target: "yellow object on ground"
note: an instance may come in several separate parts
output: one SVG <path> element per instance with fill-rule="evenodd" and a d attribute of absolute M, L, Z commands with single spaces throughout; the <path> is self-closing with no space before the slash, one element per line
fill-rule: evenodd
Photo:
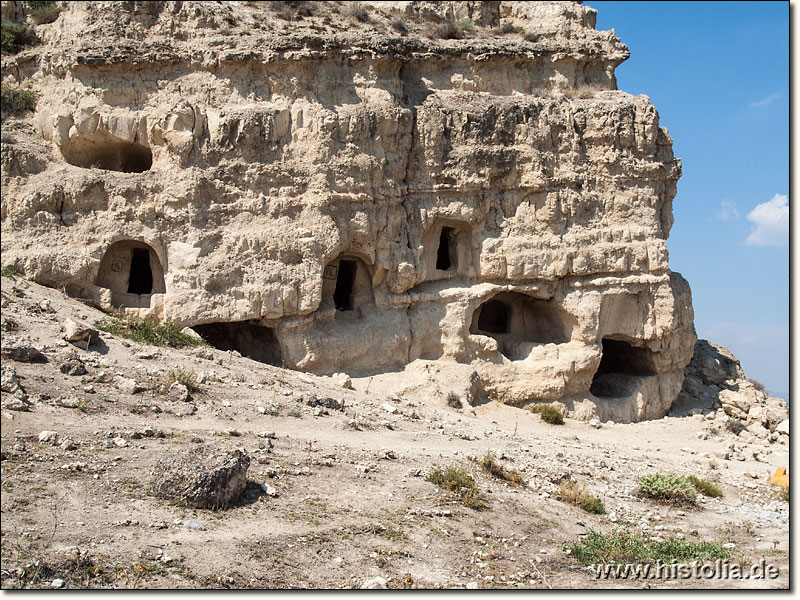
<path fill-rule="evenodd" d="M 789 476 L 786 472 L 786 467 L 779 467 L 771 478 L 770 483 L 781 486 L 787 488 L 789 487 Z"/>

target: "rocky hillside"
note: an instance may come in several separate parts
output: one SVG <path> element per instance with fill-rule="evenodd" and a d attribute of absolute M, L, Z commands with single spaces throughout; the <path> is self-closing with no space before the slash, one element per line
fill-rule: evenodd
<path fill-rule="evenodd" d="M 563 425 L 549 425 L 542 416 L 494 402 L 469 407 L 429 393 L 421 378 L 414 394 L 383 393 L 380 378 L 320 377 L 264 365 L 238 355 L 206 347 L 173 348 L 139 343 L 104 331 L 93 337 L 92 326 L 109 322 L 106 314 L 57 292 L 13 275 L 2 277 L 2 587 L 67 588 L 351 588 L 522 588 L 651 587 L 788 588 L 788 503 L 768 479 L 789 457 L 786 410 L 750 390 L 736 361 L 726 351 L 700 342 L 688 378 L 702 399 L 716 393 L 721 409 L 692 405 L 691 413 L 633 424 L 589 423 L 567 418 Z M 608 555 L 583 555 L 587 542 L 617 531 L 656 548 L 685 548 L 690 558 L 707 541 L 705 558 L 726 555 L 734 565 L 773 564 L 780 570 L 777 580 L 599 580 L 581 563 Z M 706 479 L 705 492 L 682 504 L 664 504 L 642 495 L 639 479 L 659 473 Z M 453 468 L 470 491 L 441 489 L 435 473 Z M 202 498 L 220 509 L 194 507 Z"/>

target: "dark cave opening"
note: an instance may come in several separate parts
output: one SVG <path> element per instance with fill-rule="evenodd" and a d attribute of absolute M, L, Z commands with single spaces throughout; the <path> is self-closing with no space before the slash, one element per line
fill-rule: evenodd
<path fill-rule="evenodd" d="M 280 347 L 277 337 L 273 328 L 260 325 L 258 321 L 250 320 L 234 322 L 219 322 L 197 325 L 192 327 L 206 342 L 218 349 L 225 351 L 235 350 L 245 357 L 261 362 L 276 366 L 282 366 L 282 361 Z"/>
<path fill-rule="evenodd" d="M 356 277 L 357 265 L 356 261 L 343 259 L 339 261 L 336 285 L 333 297 L 336 309 L 342 311 L 350 311 L 354 309 L 353 294 Z"/>
<path fill-rule="evenodd" d="M 478 321 L 478 330 L 484 332 L 500 334 L 508 333 L 508 307 L 504 302 L 497 300 L 490 300 L 481 306 Z"/>
<path fill-rule="evenodd" d="M 145 248 L 132 248 L 132 252 L 127 292 L 133 294 L 151 294 L 153 289 L 153 275 L 150 263 L 150 251 Z"/>
<path fill-rule="evenodd" d="M 454 236 L 455 230 L 451 227 L 442 227 L 437 252 L 436 269 L 445 271 L 454 266 L 455 260 L 455 243 Z"/>
<path fill-rule="evenodd" d="M 631 376 L 637 377 L 654 375 L 656 371 L 653 359 L 653 353 L 645 348 L 636 347 L 625 341 L 603 338 L 602 343 L 602 355 L 600 364 L 595 374 L 589 392 L 598 397 L 623 397 L 631 394 Z"/>

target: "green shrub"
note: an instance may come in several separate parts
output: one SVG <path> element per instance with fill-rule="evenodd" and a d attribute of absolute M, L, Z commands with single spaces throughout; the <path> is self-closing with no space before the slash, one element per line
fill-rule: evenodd
<path fill-rule="evenodd" d="M 209 346 L 206 342 L 181 332 L 173 322 L 157 323 L 124 314 L 121 318 L 113 317 L 105 318 L 95 323 L 96 328 L 116 336 L 126 338 L 140 343 L 158 346 L 166 346 L 176 348 L 199 346 Z"/>
<path fill-rule="evenodd" d="M 693 485 L 697 492 L 711 498 L 716 498 L 724 496 L 722 490 L 716 485 L 710 481 L 692 476 L 688 477 L 689 482 Z"/>
<path fill-rule="evenodd" d="M 729 558 L 731 551 L 719 543 L 702 541 L 693 542 L 685 540 L 671 539 L 659 542 L 645 540 L 640 534 L 618 528 L 608 535 L 590 529 L 585 537 L 577 543 L 570 546 L 571 553 L 583 566 L 606 564 L 651 563 L 658 561 L 668 563 L 674 561 L 684 563 L 692 561 L 710 561 Z"/>
<path fill-rule="evenodd" d="M 469 18 L 463 18 L 456 21 L 456 26 L 460 28 L 465 31 L 473 32 L 475 31 L 475 27 L 473 23 Z"/>
<path fill-rule="evenodd" d="M 516 470 L 506 468 L 496 461 L 490 450 L 486 455 L 479 463 L 483 469 L 494 477 L 505 481 L 511 485 L 517 487 L 526 487 L 527 485 L 522 475 Z"/>
<path fill-rule="evenodd" d="M 8 22 L 3 22 L 0 25 L 0 46 L 2 50 L 14 54 L 18 53 L 25 45 L 33 45 L 38 41 L 35 33 L 31 27 L 25 24 Z"/>
<path fill-rule="evenodd" d="M 653 499 L 659 502 L 667 504 L 688 505 L 694 505 L 696 500 L 696 490 L 693 484 L 685 477 L 674 474 L 668 474 L 656 473 L 648 475 L 639 478 L 638 483 L 640 487 L 640 494 L 645 497 Z"/>
<path fill-rule="evenodd" d="M 427 480 L 445 490 L 453 493 L 457 495 L 465 506 L 478 510 L 485 509 L 489 506 L 478 489 L 475 480 L 463 468 L 457 467 L 447 467 L 444 471 L 436 464 L 428 476 Z"/>
<path fill-rule="evenodd" d="M 605 510 L 602 500 L 597 496 L 590 494 L 584 486 L 572 481 L 567 481 L 562 483 L 556 495 L 556 498 L 563 501 L 578 507 L 591 514 L 604 514 Z"/>
<path fill-rule="evenodd" d="M 554 425 L 561 425 L 564 423 L 563 416 L 559 410 L 555 406 L 548 404 L 534 404 L 529 408 L 530 412 L 540 415 L 542 421 Z"/>
<path fill-rule="evenodd" d="M 60 13 L 60 9 L 57 3 L 53 1 L 28 1 L 29 14 L 32 21 L 37 24 L 45 24 L 54 22 Z"/>
<path fill-rule="evenodd" d="M 17 116 L 29 112 L 34 111 L 36 107 L 36 97 L 33 91 L 16 88 L 2 87 L 0 90 L 0 101 L 2 116 L 3 120 L 8 116 Z"/>

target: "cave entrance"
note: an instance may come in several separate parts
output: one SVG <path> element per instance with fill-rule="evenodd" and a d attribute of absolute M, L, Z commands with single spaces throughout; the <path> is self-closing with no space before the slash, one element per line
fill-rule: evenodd
<path fill-rule="evenodd" d="M 457 268 L 457 257 L 455 235 L 455 228 L 446 226 L 441 229 L 439 244 L 437 251 L 436 270 L 448 271 L 452 268 Z"/>
<path fill-rule="evenodd" d="M 357 271 L 357 263 L 352 260 L 340 260 L 339 264 L 335 290 L 333 296 L 336 309 L 342 311 L 350 311 L 354 309 L 353 298 L 353 294 Z"/>
<path fill-rule="evenodd" d="M 84 168 L 93 168 L 130 173 L 141 173 L 151 169 L 153 160 L 152 152 L 150 148 L 134 141 L 123 140 L 110 135 L 104 135 L 91 138 L 77 138 L 64 149 L 63 154 L 66 161 L 72 165 Z"/>
<path fill-rule="evenodd" d="M 112 244 L 105 253 L 101 261 L 95 283 L 99 287 L 111 290 L 111 305 L 116 308 L 150 308 L 152 295 L 165 293 L 164 271 L 156 252 L 147 243 L 131 240 L 124 240 Z"/>
<path fill-rule="evenodd" d="M 282 366 L 280 345 L 273 328 L 261 325 L 258 320 L 249 320 L 234 322 L 219 322 L 197 325 L 192 327 L 206 342 L 218 349 L 225 351 L 237 351 L 243 356 L 256 361 L 276 366 Z"/>
<path fill-rule="evenodd" d="M 149 250 L 142 248 L 133 248 L 132 251 L 127 292 L 133 294 L 151 294 L 153 286 L 153 275 L 150 262 Z"/>
<path fill-rule="evenodd" d="M 469 331 L 473 334 L 484 335 L 494 338 L 498 343 L 498 350 L 507 357 L 513 360 L 521 360 L 527 357 L 537 344 L 559 344 L 569 342 L 577 321 L 574 317 L 562 309 L 556 301 L 535 298 L 521 292 L 501 292 L 481 305 L 474 311 Z"/>
<path fill-rule="evenodd" d="M 486 333 L 504 334 L 508 333 L 508 308 L 506 304 L 499 300 L 491 300 L 481 306 L 478 321 L 477 329 Z"/>
<path fill-rule="evenodd" d="M 598 397 L 626 397 L 632 392 L 632 385 L 635 377 L 650 376 L 656 374 L 653 352 L 646 348 L 637 347 L 627 342 L 608 338 L 602 338 L 602 355 L 600 364 L 595 374 L 589 392 Z"/>

